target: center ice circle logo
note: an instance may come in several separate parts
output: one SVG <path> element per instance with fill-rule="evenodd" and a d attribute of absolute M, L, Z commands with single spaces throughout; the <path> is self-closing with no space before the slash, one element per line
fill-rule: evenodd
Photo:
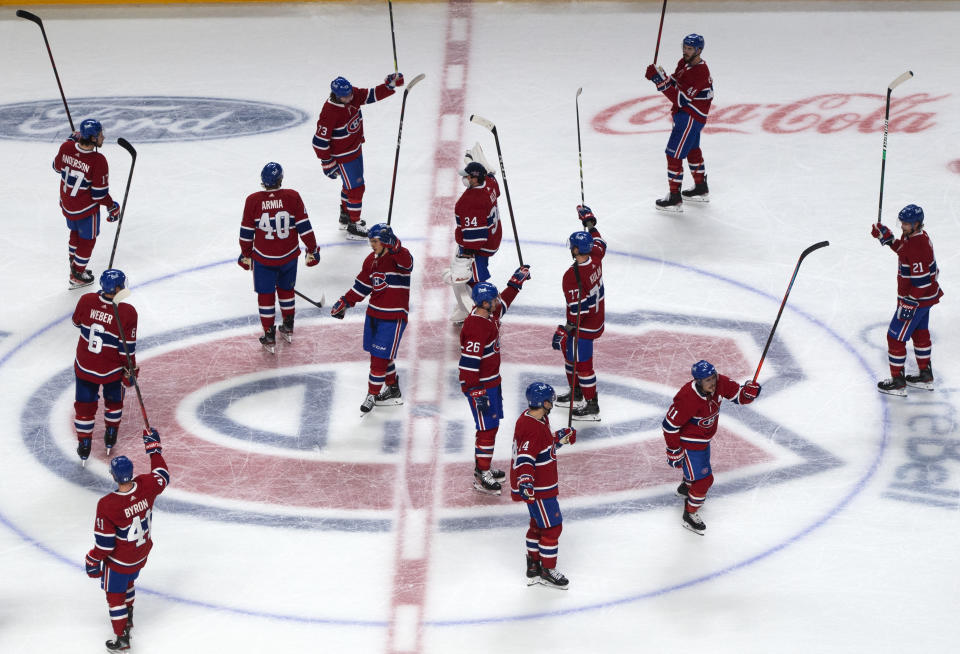
<path fill-rule="evenodd" d="M 297 126 L 308 120 L 308 114 L 299 109 L 280 104 L 234 99 L 182 96 L 126 96 L 122 97 L 93 97 L 70 99 L 72 116 L 99 120 L 110 138 L 122 136 L 135 143 L 174 142 L 228 138 L 273 132 Z M 68 135 L 69 123 L 61 101 L 57 99 L 0 105 L 0 139 L 59 142 Z"/>

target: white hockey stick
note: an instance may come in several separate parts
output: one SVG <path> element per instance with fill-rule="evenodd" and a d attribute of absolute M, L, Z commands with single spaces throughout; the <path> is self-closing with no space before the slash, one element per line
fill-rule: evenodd
<path fill-rule="evenodd" d="M 885 116 L 883 126 L 883 144 L 880 186 L 877 225 L 882 223 L 882 208 L 885 170 L 888 130 L 890 112 L 891 96 L 893 89 L 914 76 L 913 71 L 906 71 L 889 84 L 887 90 Z"/>

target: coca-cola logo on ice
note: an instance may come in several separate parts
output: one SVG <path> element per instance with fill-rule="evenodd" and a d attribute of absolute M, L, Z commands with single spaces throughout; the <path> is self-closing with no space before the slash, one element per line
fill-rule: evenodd
<path fill-rule="evenodd" d="M 139 96 L 135 97 L 97 97 L 69 99 L 69 107 L 75 125 L 87 118 L 97 119 L 102 123 L 107 136 L 111 140 L 121 136 L 135 143 L 186 141 L 227 138 L 272 132 L 300 125 L 309 118 L 308 114 L 296 108 L 265 102 L 231 99 L 196 97 Z M 70 134 L 69 123 L 61 99 L 0 105 L 0 139 L 60 142 Z"/>
<path fill-rule="evenodd" d="M 728 105 L 713 103 L 704 133 L 751 133 L 762 131 L 775 134 L 812 133 L 828 134 L 845 131 L 850 132 L 871 133 L 882 130 L 885 108 L 885 96 L 866 93 L 828 93 L 782 103 L 737 103 Z M 593 129 L 606 134 L 641 134 L 670 131 L 670 105 L 661 94 L 644 96 L 621 102 L 599 112 L 592 120 Z M 937 114 L 935 104 L 951 95 L 932 96 L 926 93 L 918 93 L 891 100 L 889 131 L 913 133 L 927 130 L 935 126 Z"/>

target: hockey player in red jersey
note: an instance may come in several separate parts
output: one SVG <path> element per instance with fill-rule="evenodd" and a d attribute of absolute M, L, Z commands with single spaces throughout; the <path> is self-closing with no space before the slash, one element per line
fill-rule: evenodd
<path fill-rule="evenodd" d="M 331 93 L 324 105 L 319 116 L 313 146 L 316 155 L 321 161 L 325 175 L 332 179 L 340 178 L 342 183 L 341 202 L 339 221 L 341 230 L 346 228 L 348 240 L 366 240 L 368 235 L 360 218 L 365 187 L 362 150 L 364 140 L 362 106 L 382 100 L 394 94 L 396 88 L 404 84 L 403 73 L 388 74 L 384 83 L 371 89 L 355 87 L 343 77 L 338 77 L 331 82 Z"/>
<path fill-rule="evenodd" d="M 573 420 L 600 421 L 600 414 L 593 358 L 593 342 L 602 335 L 604 328 L 604 289 L 602 271 L 602 260 L 606 251 L 606 244 L 596 227 L 596 218 L 590 208 L 584 205 L 578 205 L 577 210 L 585 231 L 573 232 L 567 242 L 575 262 L 564 273 L 562 284 L 566 305 L 566 323 L 557 327 L 552 344 L 553 348 L 563 352 L 568 383 L 574 395 Z M 559 406 L 569 406 L 570 392 L 558 397 Z M 576 359 L 576 375 L 574 375 L 574 359 Z"/>
<path fill-rule="evenodd" d="M 334 318 L 343 319 L 347 310 L 369 295 L 364 328 L 363 349 L 370 353 L 370 369 L 367 394 L 360 408 L 362 415 L 369 413 L 375 405 L 399 405 L 403 403 L 394 361 L 408 320 L 410 282 L 414 263 L 413 258 L 387 223 L 378 223 L 369 229 L 369 241 L 372 251 L 366 258 L 352 288 L 333 305 L 331 314 Z"/>
<path fill-rule="evenodd" d="M 878 391 L 905 397 L 907 386 L 928 390 L 933 390 L 933 377 L 931 361 L 931 339 L 928 327 L 930 308 L 939 302 L 943 294 L 938 282 L 939 272 L 930 238 L 924 230 L 924 213 L 921 207 L 913 204 L 903 207 L 898 216 L 902 231 L 901 238 L 894 240 L 891 230 L 881 223 L 872 225 L 872 236 L 898 254 L 897 296 L 897 307 L 887 332 L 888 355 L 891 378 L 878 383 Z M 919 371 L 917 375 L 905 375 L 906 340 L 912 340 Z"/>
<path fill-rule="evenodd" d="M 60 193 L 60 206 L 70 231 L 69 244 L 70 277 L 69 282 L 70 288 L 78 288 L 92 284 L 94 279 L 92 272 L 86 270 L 100 229 L 100 205 L 108 208 L 107 221 L 114 222 L 119 218 L 120 207 L 109 194 L 109 173 L 106 158 L 96 150 L 103 145 L 104 135 L 100 121 L 88 119 L 80 123 L 79 130 L 62 144 L 53 162 L 53 169 L 61 176 Z"/>
<path fill-rule="evenodd" d="M 130 633 L 133 627 L 133 611 L 135 596 L 134 584 L 146 562 L 152 547 L 152 510 L 156 497 L 162 493 L 170 482 L 170 475 L 163 457 L 159 432 L 155 429 L 143 430 L 144 449 L 150 458 L 151 472 L 133 477 L 134 465 L 125 455 L 112 458 L 110 469 L 118 488 L 98 501 L 94 529 L 95 545 L 85 557 L 85 567 L 88 577 L 101 579 L 101 587 L 105 592 L 115 639 L 106 643 L 107 651 L 125 651 L 130 649 Z"/>
<path fill-rule="evenodd" d="M 116 443 L 122 415 L 124 392 L 123 385 L 130 386 L 138 370 L 135 357 L 138 316 L 136 309 L 130 304 L 120 301 L 127 295 L 125 274 L 117 269 L 107 269 L 100 275 L 100 292 L 86 293 L 80 298 L 71 321 L 80 331 L 75 358 L 75 428 L 78 440 L 77 453 L 82 461 L 86 461 L 90 454 L 100 390 L 103 386 L 105 431 L 104 442 L 108 454 Z M 117 301 L 117 313 L 121 322 L 117 324 L 112 305 Z"/>
<path fill-rule="evenodd" d="M 476 425 L 474 487 L 479 492 L 497 495 L 501 493 L 501 484 L 506 478 L 506 473 L 491 467 L 496 435 L 503 415 L 500 369 L 500 321 L 530 275 L 529 266 L 522 266 L 515 271 L 502 294 L 489 282 L 477 282 L 472 289 L 473 309 L 464 321 L 460 334 L 459 378 L 461 389 L 468 401 Z"/>
<path fill-rule="evenodd" d="M 557 399 L 553 387 L 543 382 L 534 382 L 529 385 L 525 393 L 529 408 L 517 419 L 512 448 L 512 462 L 510 475 L 512 500 L 526 502 L 530 517 L 526 538 L 527 585 L 541 583 L 548 587 L 566 590 L 569 586 L 568 579 L 556 569 L 559 536 L 562 530 L 562 516 L 558 501 L 558 474 L 556 452 L 561 446 L 576 443 L 576 429 L 563 428 L 555 432 L 551 431 L 548 416 Z"/>
<path fill-rule="evenodd" d="M 683 515 L 683 527 L 703 536 L 706 526 L 697 512 L 704 502 L 708 491 L 714 480 L 710 463 L 710 443 L 717 430 L 720 406 L 724 398 L 742 405 L 748 404 L 759 396 L 762 386 L 750 380 L 741 386 L 728 377 L 719 374 L 714 366 L 705 360 L 700 360 L 691 367 L 692 380 L 682 387 L 674 397 L 662 423 L 668 464 L 683 471 L 683 480 L 677 489 L 677 494 L 686 498 Z"/>
<path fill-rule="evenodd" d="M 489 259 L 499 250 L 503 229 L 500 224 L 497 203 L 501 191 L 493 173 L 488 171 L 479 143 L 466 156 L 467 165 L 459 173 L 466 189 L 455 205 L 456 228 L 455 237 L 458 249 L 450 270 L 454 295 L 457 305 L 451 318 L 453 323 L 462 323 L 469 311 L 467 302 L 474 284 L 489 280 Z M 462 269 L 463 275 L 457 274 Z"/>
<path fill-rule="evenodd" d="M 673 75 L 669 76 L 661 69 L 652 64 L 647 67 L 645 77 L 656 84 L 657 90 L 663 93 L 672 103 L 673 127 L 666 149 L 669 192 L 665 198 L 656 201 L 656 209 L 666 211 L 682 212 L 683 197 L 691 201 L 708 202 L 709 198 L 703 155 L 700 146 L 700 133 L 706 122 L 714 95 L 712 77 L 705 61 L 700 58 L 705 43 L 702 35 L 690 34 L 683 39 L 683 55 Z M 695 184 L 693 188 L 681 192 L 684 159 L 687 160 Z"/>
<path fill-rule="evenodd" d="M 259 316 L 265 334 L 258 340 L 268 352 L 275 353 L 276 336 L 275 315 L 275 295 L 279 299 L 282 321 L 279 331 L 286 340 L 292 343 L 295 313 L 295 286 L 297 274 L 297 261 L 300 250 L 298 236 L 305 246 L 305 264 L 313 267 L 319 262 L 320 254 L 304 204 L 298 192 L 292 189 L 282 189 L 283 171 L 279 163 L 271 162 L 262 168 L 261 179 L 264 190 L 249 195 L 246 200 L 241 224 L 239 241 L 241 252 L 237 264 L 246 270 L 253 269 L 254 289 L 258 296 Z"/>

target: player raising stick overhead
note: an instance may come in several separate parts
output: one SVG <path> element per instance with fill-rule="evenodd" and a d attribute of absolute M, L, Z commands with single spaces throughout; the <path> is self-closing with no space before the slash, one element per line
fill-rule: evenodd
<path fill-rule="evenodd" d="M 364 240 L 368 237 L 365 222 L 360 219 L 365 186 L 362 149 L 364 138 L 362 106 L 382 100 L 394 94 L 396 87 L 404 85 L 403 73 L 396 72 L 386 76 L 385 83 L 370 89 L 354 87 L 344 77 L 338 77 L 331 82 L 331 92 L 320 113 L 313 142 L 313 148 L 323 167 L 324 174 L 331 179 L 340 178 L 342 183 L 341 204 L 339 217 L 340 229 L 347 229 L 347 240 Z"/>
<path fill-rule="evenodd" d="M 499 495 L 507 473 L 491 467 L 496 435 L 503 415 L 500 369 L 501 352 L 500 335 L 500 320 L 519 292 L 524 282 L 530 278 L 529 266 L 522 266 L 515 271 L 502 295 L 490 282 L 477 282 L 472 289 L 473 309 L 464 321 L 460 334 L 459 378 L 461 389 L 468 401 L 476 425 L 474 487 L 478 492 Z"/>
<path fill-rule="evenodd" d="M 283 322 L 279 329 L 282 335 L 288 342 L 292 342 L 295 313 L 295 286 L 300 248 L 298 236 L 306 248 L 305 261 L 307 266 L 317 266 L 320 256 L 315 237 L 301 197 L 296 190 L 282 189 L 283 171 L 279 163 L 270 162 L 262 169 L 261 180 L 264 190 L 249 195 L 246 200 L 241 224 L 239 241 L 241 252 L 237 264 L 246 270 L 253 268 L 254 288 L 258 298 L 259 314 L 264 333 L 258 340 L 268 352 L 275 353 L 276 336 L 275 317 L 275 294 L 279 301 Z"/>
<path fill-rule="evenodd" d="M 332 306 L 331 316 L 343 320 L 347 309 L 369 296 L 364 328 L 363 349 L 370 353 L 370 369 L 367 394 L 360 408 L 362 414 L 368 414 L 375 405 L 399 405 L 403 403 L 394 361 L 408 320 L 410 280 L 414 264 L 413 258 L 387 223 L 378 223 L 369 229 L 369 241 L 372 252 L 365 259 L 351 289 Z M 387 387 L 381 391 L 385 383 Z"/>

